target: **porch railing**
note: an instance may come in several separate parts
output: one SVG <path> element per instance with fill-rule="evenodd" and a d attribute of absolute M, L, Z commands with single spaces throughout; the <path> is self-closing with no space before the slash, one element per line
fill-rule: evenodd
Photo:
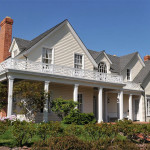
<path fill-rule="evenodd" d="M 106 82 L 117 83 L 123 83 L 123 79 L 122 76 L 118 75 L 103 73 L 101 73 L 94 71 L 85 70 L 81 69 L 71 68 L 64 66 L 54 65 L 50 64 L 46 64 L 39 62 L 25 61 L 25 60 L 9 58 L 10 59 L 8 59 L 0 64 L 0 72 L 6 69 L 13 69 L 17 70 L 28 71 L 44 73 L 58 75 L 62 76 L 73 77 L 85 79 L 100 81 Z"/>

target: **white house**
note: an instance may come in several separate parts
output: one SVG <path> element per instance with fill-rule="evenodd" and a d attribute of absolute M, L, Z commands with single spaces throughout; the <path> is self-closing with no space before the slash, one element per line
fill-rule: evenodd
<path fill-rule="evenodd" d="M 11 36 L 13 20 L 7 16 L 1 23 L 0 38 L 0 82 L 8 82 L 8 97 L 7 116 L 14 114 L 13 107 L 13 83 L 18 80 L 25 80 L 40 81 L 45 84 L 45 91 L 49 90 L 53 92 L 53 98 L 62 97 L 66 99 L 72 99 L 81 103 L 79 107 L 81 112 L 89 113 L 94 112 L 98 122 L 104 121 L 106 122 L 126 118 L 135 121 L 149 121 L 150 117 L 150 56 L 145 56 L 145 61 L 142 60 L 138 52 L 119 57 L 120 56 L 111 55 L 104 51 L 99 51 L 99 52 L 87 49 L 67 19 L 65 20 L 54 27 L 38 36 L 31 41 L 18 38 L 13 38 L 11 43 Z M 49 120 L 56 120 L 58 119 L 53 112 L 48 112 L 48 105 L 45 105 L 44 113 L 39 113 L 36 118 L 36 121 Z"/>

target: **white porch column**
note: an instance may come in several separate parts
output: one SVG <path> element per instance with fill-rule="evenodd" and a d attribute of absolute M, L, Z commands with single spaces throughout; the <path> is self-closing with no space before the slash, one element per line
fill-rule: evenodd
<path fill-rule="evenodd" d="M 108 99 L 108 93 L 106 91 L 105 96 L 105 121 L 108 122 L 108 111 L 107 107 L 108 101 L 107 103 Z"/>
<path fill-rule="evenodd" d="M 103 121 L 103 97 L 102 99 L 103 95 L 102 97 L 103 92 L 102 94 L 103 90 L 103 89 L 101 86 L 98 90 L 98 123 L 99 123 Z"/>
<path fill-rule="evenodd" d="M 78 102 L 78 88 L 79 84 L 75 84 L 74 86 L 73 97 L 74 102 Z"/>
<path fill-rule="evenodd" d="M 145 120 L 145 112 L 144 101 L 144 97 L 141 93 L 140 99 L 139 106 L 140 120 L 142 122 L 146 121 Z"/>
<path fill-rule="evenodd" d="M 8 79 L 8 99 L 7 112 L 7 117 L 10 117 L 12 114 L 12 109 L 13 105 L 12 107 L 13 103 L 13 88 L 14 78 L 10 77 Z"/>
<path fill-rule="evenodd" d="M 132 120 L 133 120 L 133 112 L 132 109 L 133 111 L 132 106 L 132 94 L 130 94 L 129 97 L 129 119 Z"/>
<path fill-rule="evenodd" d="M 43 116 L 43 122 L 48 122 L 48 96 L 46 95 L 46 101 L 44 105 Z M 49 85 L 50 81 L 45 81 L 44 89 L 46 94 L 47 94 L 49 90 Z"/>
<path fill-rule="evenodd" d="M 120 118 L 118 119 L 123 120 L 123 90 L 121 90 L 120 93 L 119 103 L 120 109 L 119 108 L 120 114 Z"/>

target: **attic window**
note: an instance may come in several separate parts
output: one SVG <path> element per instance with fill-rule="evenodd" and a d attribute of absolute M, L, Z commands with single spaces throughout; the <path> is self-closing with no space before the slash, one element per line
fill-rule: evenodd
<path fill-rule="evenodd" d="M 127 69 L 127 80 L 130 81 L 131 79 L 131 70 L 129 69 Z"/>
<path fill-rule="evenodd" d="M 52 59 L 52 55 L 53 49 L 51 48 L 43 48 L 42 58 L 42 62 L 45 63 L 52 64 L 53 60 Z"/>
<path fill-rule="evenodd" d="M 104 62 L 100 62 L 98 66 L 98 72 L 105 73 L 107 73 L 107 67 L 105 63 Z"/>

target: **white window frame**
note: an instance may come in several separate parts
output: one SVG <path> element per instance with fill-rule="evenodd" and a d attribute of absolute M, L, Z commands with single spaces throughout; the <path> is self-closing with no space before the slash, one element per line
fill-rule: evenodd
<path fill-rule="evenodd" d="M 81 104 L 78 104 L 78 108 L 80 112 L 83 113 L 83 94 L 82 93 L 78 93 L 78 103 L 79 103 L 79 95 L 82 95 L 82 103 Z M 80 105 L 80 106 L 79 106 Z"/>
<path fill-rule="evenodd" d="M 47 49 L 52 50 L 52 53 L 51 64 L 54 64 L 54 48 L 46 47 L 48 46 L 43 46 L 42 49 L 42 64 L 43 62 L 43 58 L 44 48 Z"/>
<path fill-rule="evenodd" d="M 100 73 L 107 73 L 108 72 L 108 69 L 107 70 L 108 67 L 106 63 L 102 61 L 98 64 L 98 72 L 100 72 Z M 100 70 L 99 67 L 102 62 L 104 66 L 105 65 L 106 68 L 104 69 L 104 67 L 102 68 L 103 70 L 102 72 L 100 72 Z M 105 71 L 104 71 L 105 70 Z"/>
<path fill-rule="evenodd" d="M 80 53 L 74 53 L 73 58 L 74 62 L 73 66 L 74 65 L 73 67 L 75 68 L 75 55 L 81 55 L 82 57 L 82 68 L 80 69 L 84 69 L 84 55 Z M 77 69 L 77 68 L 76 67 L 76 69 Z"/>
<path fill-rule="evenodd" d="M 147 107 L 146 111 L 147 113 L 146 112 L 147 116 L 150 116 L 150 96 L 148 97 L 146 97 L 146 109 Z"/>
<path fill-rule="evenodd" d="M 126 76 L 127 81 L 131 81 L 132 80 L 131 73 L 131 69 L 128 68 L 126 71 L 126 74 L 127 78 Z M 129 75 L 130 79 L 128 79 L 128 78 L 128 69 L 130 72 L 130 77 Z"/>

